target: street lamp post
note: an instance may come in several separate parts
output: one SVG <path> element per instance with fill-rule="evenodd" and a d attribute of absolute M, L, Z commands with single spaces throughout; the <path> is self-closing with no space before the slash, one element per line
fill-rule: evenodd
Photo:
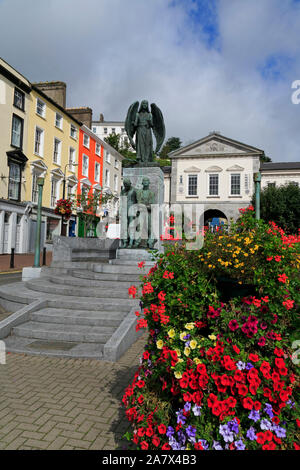
<path fill-rule="evenodd" d="M 261 174 L 262 173 L 258 172 L 254 174 L 255 190 L 255 217 L 258 221 L 260 218 L 260 199 L 261 181 Z"/>
<path fill-rule="evenodd" d="M 44 178 L 39 178 L 37 179 L 38 191 L 38 198 L 37 219 L 36 235 L 35 246 L 34 267 L 40 267 L 40 256 L 41 234 L 41 230 L 42 208 L 42 197 L 44 181 Z"/>

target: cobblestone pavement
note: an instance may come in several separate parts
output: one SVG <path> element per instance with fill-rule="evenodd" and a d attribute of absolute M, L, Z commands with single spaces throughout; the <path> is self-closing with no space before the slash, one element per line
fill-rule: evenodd
<path fill-rule="evenodd" d="M 4 254 L 0 255 L 0 272 L 4 271 L 5 272 L 12 272 L 20 270 L 24 267 L 33 266 L 34 262 L 34 254 L 14 254 L 14 268 L 10 268 L 10 254 Z M 52 251 L 47 251 L 46 256 L 46 265 L 49 266 L 52 260 Z M 42 252 L 40 258 L 40 263 L 42 267 Z"/>
<path fill-rule="evenodd" d="M 94 360 L 54 358 L 11 353 L 6 355 L 6 364 L 0 364 L 0 388 L 1 392 L 0 409 L 0 449 L 22 450 L 29 449 L 42 450 L 46 449 L 65 450 L 81 449 L 100 450 L 109 450 L 126 448 L 126 442 L 122 437 L 129 426 L 123 408 L 120 404 L 125 389 L 131 380 L 137 368 L 147 335 L 143 335 L 123 356 L 117 363 L 112 363 Z"/>

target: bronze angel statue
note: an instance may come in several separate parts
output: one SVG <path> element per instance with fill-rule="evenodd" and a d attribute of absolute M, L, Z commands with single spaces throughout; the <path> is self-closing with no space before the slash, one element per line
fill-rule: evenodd
<path fill-rule="evenodd" d="M 151 112 L 149 111 L 148 102 L 147 100 L 143 100 L 140 105 L 138 101 L 134 102 L 129 108 L 125 122 L 125 129 L 133 148 L 136 149 L 137 161 L 138 162 L 146 163 L 154 161 L 153 145 L 152 130 L 156 139 L 156 144 L 155 153 L 158 153 L 161 147 L 165 137 L 165 127 L 162 113 L 155 103 L 151 103 Z M 133 139 L 135 134 L 135 143 Z"/>

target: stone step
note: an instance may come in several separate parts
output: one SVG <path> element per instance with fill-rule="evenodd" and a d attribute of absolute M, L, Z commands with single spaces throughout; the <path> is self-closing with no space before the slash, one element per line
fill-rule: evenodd
<path fill-rule="evenodd" d="M 79 278 L 71 276 L 66 276 L 62 278 L 55 276 L 48 276 L 47 279 L 54 284 L 56 284 L 83 287 L 97 287 L 105 289 L 114 289 L 118 290 L 125 289 L 126 292 L 128 289 L 132 284 L 128 279 L 125 281 L 113 281 L 93 279 Z"/>
<path fill-rule="evenodd" d="M 107 274 L 128 274 L 143 275 L 148 273 L 150 269 L 148 265 L 145 270 L 145 268 L 140 269 L 137 265 L 124 265 L 123 263 L 119 265 L 115 264 L 94 264 L 93 268 L 91 269 L 95 272 L 101 272 Z"/>
<path fill-rule="evenodd" d="M 104 344 L 90 343 L 61 342 L 55 341 L 51 342 L 44 340 L 37 340 L 30 338 L 15 336 L 10 336 L 5 339 L 5 343 L 6 351 L 9 352 L 34 355 L 54 357 L 69 358 L 94 359 L 103 359 L 103 352 Z"/>
<path fill-rule="evenodd" d="M 60 284 L 55 284 L 49 281 L 45 277 L 40 279 L 36 279 L 25 282 L 25 286 L 29 289 L 36 291 L 43 292 L 49 294 L 57 294 L 67 296 L 76 296 L 80 295 L 82 297 L 89 298 L 93 297 L 102 298 L 106 298 L 109 296 L 110 299 L 114 298 L 117 299 L 124 299 L 125 303 L 129 299 L 128 294 L 128 289 L 121 288 L 108 290 L 107 288 L 87 287 L 79 287 Z"/>
<path fill-rule="evenodd" d="M 118 281 L 122 282 L 127 281 L 131 284 L 135 283 L 140 281 L 140 275 L 136 274 L 111 274 L 94 272 L 86 270 L 76 270 L 72 271 L 72 276 L 78 278 L 83 279 L 87 279 L 100 280 L 109 283 L 112 281 Z"/>
<path fill-rule="evenodd" d="M 54 323 L 62 323 L 91 326 L 99 326 L 118 327 L 125 315 L 125 312 L 101 311 L 77 310 L 73 309 L 51 308 L 43 308 L 30 314 L 30 320 L 35 322 Z"/>
<path fill-rule="evenodd" d="M 128 299 L 98 298 L 93 297 L 88 299 L 77 295 L 69 296 L 43 292 L 32 290 L 26 287 L 23 282 L 0 286 L 0 302 L 6 309 L 14 312 L 23 307 L 24 305 L 29 304 L 38 299 L 47 299 L 49 307 L 86 310 L 107 311 L 123 311 L 127 312 L 135 306 L 138 306 L 139 302 L 137 299 Z"/>
<path fill-rule="evenodd" d="M 105 344 L 114 332 L 116 328 L 110 327 L 86 326 L 69 324 L 55 323 L 44 323 L 33 321 L 29 321 L 16 327 L 12 328 L 12 335 L 29 338 L 51 341 L 58 341 L 96 343 Z"/>
<path fill-rule="evenodd" d="M 127 266 L 134 266 L 138 267 L 138 264 L 139 262 L 135 260 L 131 260 L 115 259 L 111 259 L 113 260 L 109 260 L 109 264 Z M 144 261 L 144 266 L 149 270 L 155 263 L 154 261 Z M 140 269 L 142 268 L 137 268 Z"/>

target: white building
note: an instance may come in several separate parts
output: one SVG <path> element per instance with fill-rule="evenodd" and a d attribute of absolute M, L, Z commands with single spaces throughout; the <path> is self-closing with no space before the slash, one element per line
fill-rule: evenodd
<path fill-rule="evenodd" d="M 165 178 L 165 203 L 193 204 L 197 203 L 203 205 L 204 219 L 205 225 L 214 218 L 230 221 L 231 219 L 236 220 L 239 215 L 239 208 L 245 208 L 250 204 L 254 188 L 253 175 L 260 169 L 260 157 L 264 155 L 264 151 L 254 147 L 234 140 L 221 135 L 217 132 L 212 132 L 207 136 L 193 143 L 183 147 L 169 154 L 172 164 L 170 170 L 167 166 L 164 170 Z"/>
<path fill-rule="evenodd" d="M 125 123 L 122 121 L 104 121 L 104 117 L 101 113 L 99 121 L 92 121 L 92 131 L 97 135 L 103 140 L 110 134 L 120 134 L 121 138 L 120 139 L 120 143 L 123 147 L 124 144 L 129 142 L 125 129 Z"/>
<path fill-rule="evenodd" d="M 290 183 L 300 186 L 300 162 L 275 162 L 261 164 L 261 174 L 262 178 L 261 183 L 261 188 L 263 189 L 269 185 L 281 186 Z"/>

